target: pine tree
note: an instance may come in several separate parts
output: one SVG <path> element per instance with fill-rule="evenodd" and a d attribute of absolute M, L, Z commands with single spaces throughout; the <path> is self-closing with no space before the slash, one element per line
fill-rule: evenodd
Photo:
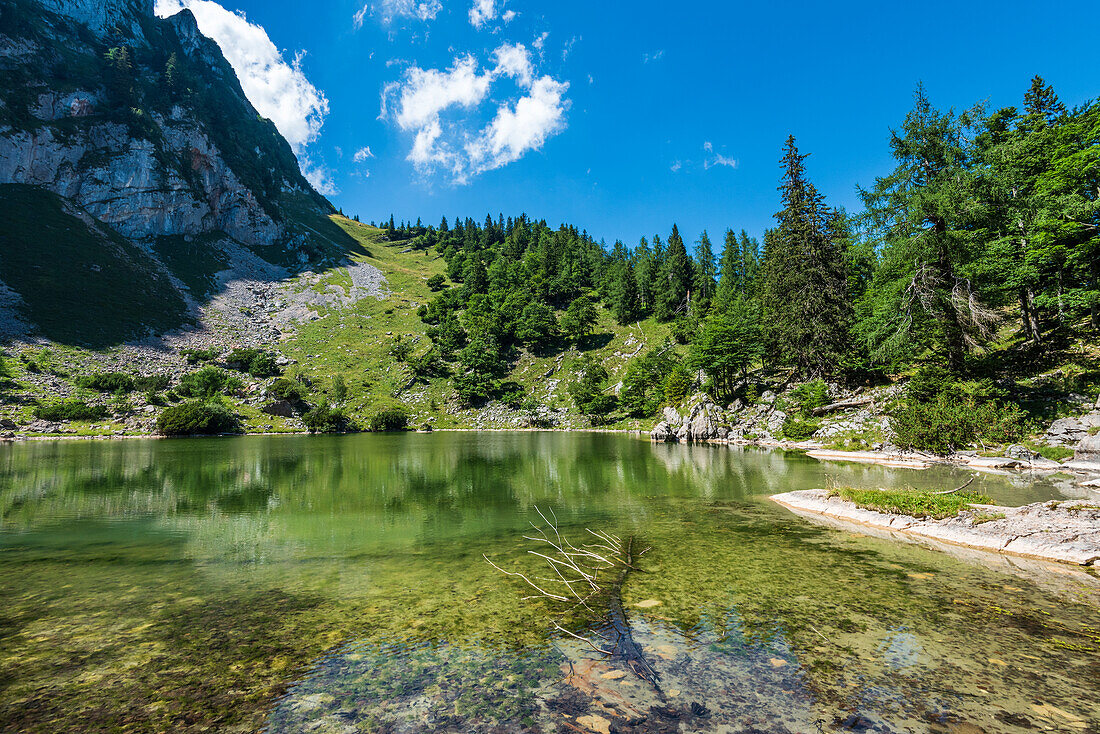
<path fill-rule="evenodd" d="M 678 231 L 678 227 L 674 224 L 670 236 L 658 280 L 659 285 L 655 295 L 657 299 L 655 314 L 659 320 L 667 321 L 687 312 L 693 279 L 693 265 Z"/>
<path fill-rule="evenodd" d="M 795 366 L 803 377 L 838 376 L 847 351 L 852 310 L 847 296 L 844 244 L 847 238 L 837 214 L 826 206 L 823 198 L 807 179 L 804 162 L 807 156 L 799 153 L 793 136 L 788 136 L 781 165 L 784 171 L 780 187 L 784 208 L 776 215 L 777 227 L 771 234 L 765 254 L 765 271 L 762 296 L 768 343 L 775 359 Z"/>
<path fill-rule="evenodd" d="M 705 229 L 701 235 L 695 251 L 693 286 L 693 298 L 698 305 L 701 314 L 705 314 L 709 309 L 716 292 L 716 266 L 712 244 Z"/>
<path fill-rule="evenodd" d="M 612 310 L 617 322 L 621 325 L 633 323 L 638 319 L 640 310 L 637 288 L 637 278 L 633 261 L 629 258 L 617 263 L 615 270 L 615 278 L 612 290 Z"/>

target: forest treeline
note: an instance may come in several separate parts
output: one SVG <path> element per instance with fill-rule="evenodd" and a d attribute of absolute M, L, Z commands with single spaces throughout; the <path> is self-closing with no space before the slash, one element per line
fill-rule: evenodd
<path fill-rule="evenodd" d="M 650 415 L 667 396 L 669 381 L 691 384 L 687 369 L 703 371 L 716 398 L 732 398 L 747 371 L 759 365 L 790 369 L 797 378 L 855 382 L 931 364 L 956 377 L 988 365 L 989 345 L 1013 342 L 1017 359 L 1027 359 L 1083 330 L 1100 328 L 1100 103 L 1067 110 L 1050 86 L 1036 76 L 1019 107 L 989 111 L 980 105 L 960 113 L 936 109 L 919 86 L 913 106 L 888 141 L 896 168 L 860 191 L 865 209 L 855 214 L 832 206 L 814 186 L 794 136 L 787 138 L 780 163 L 780 209 L 762 241 L 730 228 L 714 242 L 705 230 L 689 245 L 675 224 L 669 234 L 606 247 L 573 226 L 552 227 L 528 217 L 444 220 L 438 225 L 383 223 L 392 239 L 410 240 L 411 247 L 435 249 L 446 259 L 450 288 L 441 276 L 429 284 L 438 295 L 420 311 L 432 343 L 427 352 L 396 344 L 398 355 L 423 377 L 452 375 L 460 397 L 469 404 L 498 396 L 516 403 L 518 386 L 503 381 L 519 348 L 546 352 L 586 343 L 604 305 L 624 325 L 651 317 L 670 324 L 685 361 L 668 344 L 633 359 L 618 398 L 608 397 L 600 364 L 583 361 L 572 389 L 579 407 L 593 415 L 619 408 L 634 415 Z"/>

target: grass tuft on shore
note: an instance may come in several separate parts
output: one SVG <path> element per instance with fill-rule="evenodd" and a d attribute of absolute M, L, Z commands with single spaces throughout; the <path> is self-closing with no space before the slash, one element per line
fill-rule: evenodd
<path fill-rule="evenodd" d="M 973 492 L 960 492 L 949 494 L 939 494 L 929 491 L 903 489 L 899 490 L 871 489 L 847 487 L 837 487 L 830 490 L 829 496 L 837 496 L 853 502 L 860 508 L 887 513 L 905 515 L 921 518 L 943 519 L 957 516 L 961 511 L 970 509 L 972 504 L 993 504 L 993 500 L 988 496 Z"/>

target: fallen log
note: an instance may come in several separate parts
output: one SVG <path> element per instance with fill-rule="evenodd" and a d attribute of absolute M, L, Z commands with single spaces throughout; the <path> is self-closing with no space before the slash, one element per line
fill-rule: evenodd
<path fill-rule="evenodd" d="M 859 397 L 833 403 L 812 409 L 812 415 L 824 415 L 831 412 L 865 406 L 873 403 L 873 398 L 869 397 Z"/>

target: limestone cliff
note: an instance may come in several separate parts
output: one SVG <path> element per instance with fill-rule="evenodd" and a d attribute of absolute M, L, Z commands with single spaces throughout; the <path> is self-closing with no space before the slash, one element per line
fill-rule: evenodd
<path fill-rule="evenodd" d="M 148 0 L 8 0 L 0 9 L 0 182 L 41 186 L 68 199 L 130 239 L 220 232 L 283 263 L 320 257 L 329 246 L 343 244 L 339 231 L 323 221 L 332 206 L 303 179 L 292 151 L 270 121 L 259 118 L 217 45 L 201 35 L 189 10 L 168 19 L 155 18 Z"/>
<path fill-rule="evenodd" d="M 271 121 L 261 118 L 245 96 L 234 73 L 216 43 L 201 34 L 192 14 L 186 10 L 166 20 L 153 16 L 152 0 L 0 0 L 0 185 L 24 185 L 48 191 L 130 241 L 151 245 L 164 238 L 228 238 L 272 263 L 290 267 L 339 258 L 353 243 L 328 217 L 333 207 L 303 178 L 292 150 Z M 43 264 L 50 261 L 52 241 L 40 237 Z M 3 246 L 0 242 L 0 282 L 7 282 Z M 36 240 L 33 231 L 19 234 L 23 243 Z"/>

